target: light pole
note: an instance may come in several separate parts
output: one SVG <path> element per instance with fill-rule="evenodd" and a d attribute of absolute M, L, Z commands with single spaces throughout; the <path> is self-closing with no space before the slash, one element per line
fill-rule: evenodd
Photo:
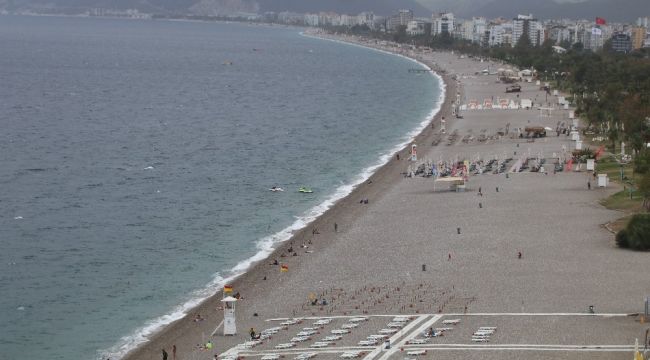
<path fill-rule="evenodd" d="M 624 173 L 623 163 L 621 163 L 620 166 L 620 178 L 621 182 L 623 181 Z"/>

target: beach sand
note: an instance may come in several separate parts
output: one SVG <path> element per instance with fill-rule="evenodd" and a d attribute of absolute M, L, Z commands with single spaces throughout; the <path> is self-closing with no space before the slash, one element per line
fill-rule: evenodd
<path fill-rule="evenodd" d="M 649 254 L 616 249 L 612 235 L 600 225 L 620 217 L 620 213 L 602 208 L 597 201 L 615 191 L 616 185 L 606 189 L 587 189 L 588 172 L 556 173 L 550 165 L 547 173 L 487 174 L 471 176 L 465 192 L 434 191 L 434 179 L 421 177 L 407 178 L 402 175 L 409 169 L 408 150 L 402 149 L 399 161 L 394 158 L 345 198 L 279 248 L 268 259 L 257 264 L 231 284 L 244 298 L 237 303 L 237 336 L 209 336 L 223 318 L 219 292 L 180 320 L 170 325 L 140 347 L 126 355 L 126 359 L 161 359 L 161 348 L 178 347 L 178 359 L 209 359 L 249 339 L 248 328 L 261 330 L 275 325 L 264 320 L 275 318 L 369 314 L 584 313 L 590 304 L 600 313 L 639 313 L 642 309 L 644 296 L 650 293 L 646 272 Z M 540 117 L 539 110 L 486 110 L 464 111 L 460 120 L 451 115 L 458 90 L 460 102 L 505 97 L 505 84 L 496 83 L 496 76 L 473 75 L 488 64 L 446 53 L 414 54 L 404 54 L 418 57 L 433 67 L 443 69 L 447 95 L 443 107 L 430 126 L 415 138 L 419 157 L 435 161 L 529 156 L 553 157 L 574 146 L 569 137 L 555 135 L 529 142 L 525 139 L 493 136 L 510 122 L 510 130 L 532 124 L 555 128 L 557 121 L 568 121 L 567 111 L 555 111 L 551 117 Z M 575 319 L 504 317 L 490 319 L 511 330 L 502 338 L 510 344 L 520 342 L 633 344 L 635 338 L 643 339 L 644 328 L 635 316 L 583 323 Z M 447 352 L 455 357 L 491 359 L 544 358 L 565 359 L 584 358 L 623 359 L 631 355 L 625 352 L 597 353 L 514 351 L 472 351 L 460 350 Z M 520 98 L 538 99 L 537 104 L 547 99 L 535 84 L 524 84 Z M 212 351 L 197 350 L 197 345 L 211 339 L 216 344 Z M 310 294 L 328 300 L 325 306 L 309 305 Z M 285 274 L 270 263 L 275 259 L 290 268 Z M 446 117 L 446 134 L 440 134 L 440 117 Z M 206 320 L 194 323 L 194 314 L 199 314 Z M 287 248 L 292 247 L 299 256 L 290 256 Z M 340 353 L 318 357 L 337 358 Z M 487 141 L 475 140 L 484 133 Z M 469 134 L 474 140 L 462 141 Z M 391 358 L 404 357 L 397 352 Z M 503 65 L 491 64 L 492 69 Z"/>

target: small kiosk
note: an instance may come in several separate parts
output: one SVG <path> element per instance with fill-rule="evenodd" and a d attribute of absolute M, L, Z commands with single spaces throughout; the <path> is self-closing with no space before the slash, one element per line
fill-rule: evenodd
<path fill-rule="evenodd" d="M 598 174 L 598 186 L 601 187 L 607 187 L 608 183 L 608 178 L 607 174 Z"/>

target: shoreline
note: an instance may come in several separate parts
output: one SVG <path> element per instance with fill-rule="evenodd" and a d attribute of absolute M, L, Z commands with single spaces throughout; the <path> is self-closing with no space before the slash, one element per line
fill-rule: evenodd
<path fill-rule="evenodd" d="M 264 263 L 267 259 L 278 258 L 294 243 L 305 242 L 311 229 L 331 228 L 338 218 L 343 217 L 347 219 L 355 218 L 360 215 L 354 207 L 357 198 L 368 198 L 375 199 L 382 195 L 377 190 L 379 182 L 384 186 L 393 186 L 401 177 L 401 170 L 395 178 L 395 169 L 407 161 L 411 143 L 418 143 L 418 152 L 428 149 L 431 139 L 436 132 L 434 124 L 442 118 L 451 116 L 452 104 L 449 97 L 450 89 L 456 90 L 455 81 L 438 68 L 436 64 L 429 64 L 422 60 L 414 57 L 342 38 L 333 38 L 300 32 L 304 36 L 322 40 L 338 42 L 344 45 L 358 46 L 389 55 L 402 57 L 418 64 L 429 70 L 431 75 L 438 79 L 440 92 L 436 105 L 418 126 L 403 136 L 407 139 L 381 155 L 375 164 L 364 168 L 356 179 L 336 188 L 331 195 L 312 209 L 331 203 L 326 210 L 299 228 L 294 228 L 295 222 L 279 232 L 266 236 L 272 238 L 284 233 L 292 234 L 286 239 L 272 241 L 270 249 L 261 248 L 255 255 L 239 262 L 230 270 L 228 275 L 220 279 L 216 278 L 205 287 L 216 286 L 222 288 L 224 284 L 231 284 L 235 289 L 242 288 L 244 284 L 260 280 L 251 280 L 257 273 L 266 270 Z M 146 349 L 160 347 L 153 344 L 166 339 L 168 335 L 192 322 L 192 315 L 196 313 L 204 314 L 221 301 L 222 289 L 213 294 L 201 299 L 191 299 L 173 309 L 171 314 L 166 314 L 150 321 L 123 339 L 138 335 L 133 340 L 117 348 L 110 348 L 100 353 L 101 358 L 108 356 L 124 359 L 139 359 Z M 337 197 L 337 193 L 342 186 L 352 188 L 347 194 Z M 171 321 L 161 325 L 157 321 L 170 317 Z M 400 160 L 396 160 L 395 154 L 400 154 Z"/>

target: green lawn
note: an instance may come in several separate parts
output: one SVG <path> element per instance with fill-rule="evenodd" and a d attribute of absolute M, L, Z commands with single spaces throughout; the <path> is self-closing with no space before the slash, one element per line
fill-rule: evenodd
<path fill-rule="evenodd" d="M 623 164 L 622 168 L 623 172 L 623 181 L 621 181 L 621 165 L 615 160 L 613 156 L 609 155 L 604 157 L 596 163 L 596 173 L 606 173 L 611 181 L 614 181 L 624 186 L 624 190 L 616 193 L 605 199 L 601 200 L 602 205 L 609 209 L 626 211 L 631 212 L 637 212 L 641 210 L 643 199 L 642 195 L 636 189 L 635 182 L 642 176 L 633 172 L 633 164 Z M 633 189 L 631 195 L 629 191 L 631 184 Z"/>

